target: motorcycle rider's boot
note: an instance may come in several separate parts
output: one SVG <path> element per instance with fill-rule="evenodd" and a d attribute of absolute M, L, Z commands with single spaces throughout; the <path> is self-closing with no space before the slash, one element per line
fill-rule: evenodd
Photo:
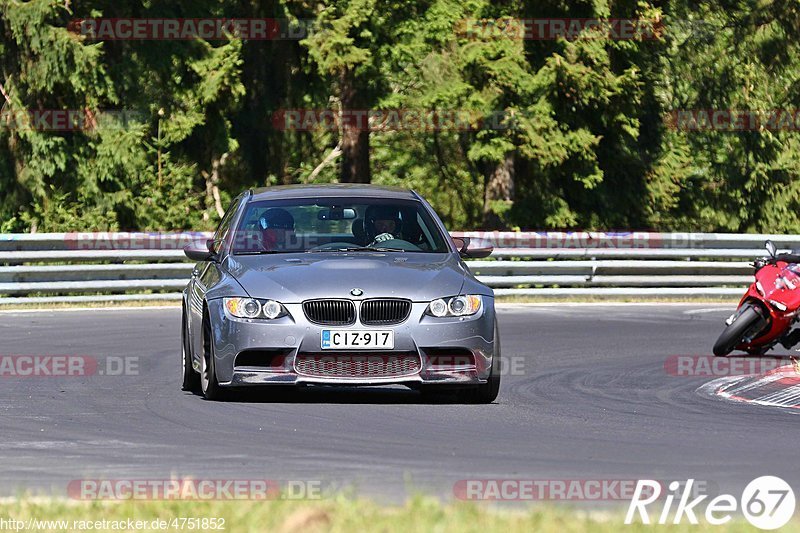
<path fill-rule="evenodd" d="M 782 337 L 780 341 L 781 345 L 786 349 L 790 349 L 800 342 L 800 328 L 793 330 Z"/>

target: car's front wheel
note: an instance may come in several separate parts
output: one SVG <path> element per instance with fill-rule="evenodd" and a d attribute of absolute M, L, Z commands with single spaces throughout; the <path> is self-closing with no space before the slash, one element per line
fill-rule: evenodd
<path fill-rule="evenodd" d="M 181 353 L 182 365 L 182 390 L 186 391 L 195 392 L 199 389 L 200 383 L 200 377 L 194 369 L 192 365 L 192 358 L 190 348 L 188 330 L 188 325 L 185 308 L 182 313 L 182 333 L 181 337 L 182 345 Z"/>
<path fill-rule="evenodd" d="M 219 385 L 216 374 L 215 359 L 213 344 L 211 337 L 211 327 L 209 318 L 206 314 L 203 321 L 203 356 L 201 360 L 201 365 L 200 382 L 202 393 L 207 400 L 225 400 L 225 392 Z"/>
<path fill-rule="evenodd" d="M 501 359 L 501 350 L 499 332 L 496 319 L 495 318 L 494 329 L 494 350 L 490 374 L 486 383 L 473 388 L 463 390 L 460 394 L 460 398 L 467 403 L 482 404 L 488 404 L 493 402 L 497 397 L 499 392 L 502 368 Z"/>

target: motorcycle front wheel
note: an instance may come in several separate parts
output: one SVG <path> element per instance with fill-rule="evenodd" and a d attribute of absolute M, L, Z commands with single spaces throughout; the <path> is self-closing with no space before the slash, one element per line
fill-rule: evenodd
<path fill-rule="evenodd" d="M 760 331 L 766 321 L 760 312 L 752 305 L 746 305 L 736 317 L 732 323 L 726 327 L 714 345 L 713 352 L 715 356 L 727 356 L 737 345 L 741 343 L 746 336 L 750 336 L 754 332 Z"/>

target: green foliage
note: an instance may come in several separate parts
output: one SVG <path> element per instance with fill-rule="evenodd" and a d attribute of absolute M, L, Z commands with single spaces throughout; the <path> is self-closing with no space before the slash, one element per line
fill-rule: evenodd
<path fill-rule="evenodd" d="M 273 114 L 283 109 L 337 109 L 346 97 L 348 105 L 464 119 L 454 127 L 375 131 L 369 137 L 372 182 L 412 187 L 429 199 L 451 227 L 478 228 L 493 220 L 508 228 L 650 228 L 659 230 L 800 232 L 800 139 L 795 128 L 736 131 L 683 131 L 666 119 L 676 110 L 795 111 L 800 104 L 800 8 L 797 3 L 753 0 L 583 2 L 491 2 L 487 0 L 332 0 L 314 4 L 282 0 L 266 3 L 184 0 L 167 4 L 135 1 L 0 0 L 0 83 L 8 96 L 0 122 L 0 231 L 42 231 L 212 228 L 218 220 L 218 208 L 245 187 L 337 179 L 340 157 L 311 173 L 341 142 L 337 128 L 286 132 L 273 123 Z M 91 41 L 66 29 L 72 18 L 101 17 L 274 17 L 314 23 L 304 40 Z M 640 19 L 662 27 L 655 39 L 612 40 L 585 33 L 575 40 L 527 40 L 511 32 L 465 32 L 465 21 L 534 19 L 546 17 Z M 74 131 L 49 131 L 7 122 L 31 110 L 83 110 L 98 120 Z"/>

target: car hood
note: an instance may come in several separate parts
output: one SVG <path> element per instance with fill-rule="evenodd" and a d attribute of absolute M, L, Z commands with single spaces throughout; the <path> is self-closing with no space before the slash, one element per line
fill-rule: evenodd
<path fill-rule="evenodd" d="M 308 254 L 241 255 L 229 256 L 227 262 L 228 271 L 234 276 L 251 297 L 275 299 L 284 303 L 296 303 L 315 298 L 353 298 L 349 291 L 357 288 L 364 292 L 359 298 L 389 297 L 406 298 L 415 301 L 428 301 L 440 297 L 459 294 L 464 282 L 466 271 L 458 257 L 452 254 L 347 253 L 332 252 Z"/>

